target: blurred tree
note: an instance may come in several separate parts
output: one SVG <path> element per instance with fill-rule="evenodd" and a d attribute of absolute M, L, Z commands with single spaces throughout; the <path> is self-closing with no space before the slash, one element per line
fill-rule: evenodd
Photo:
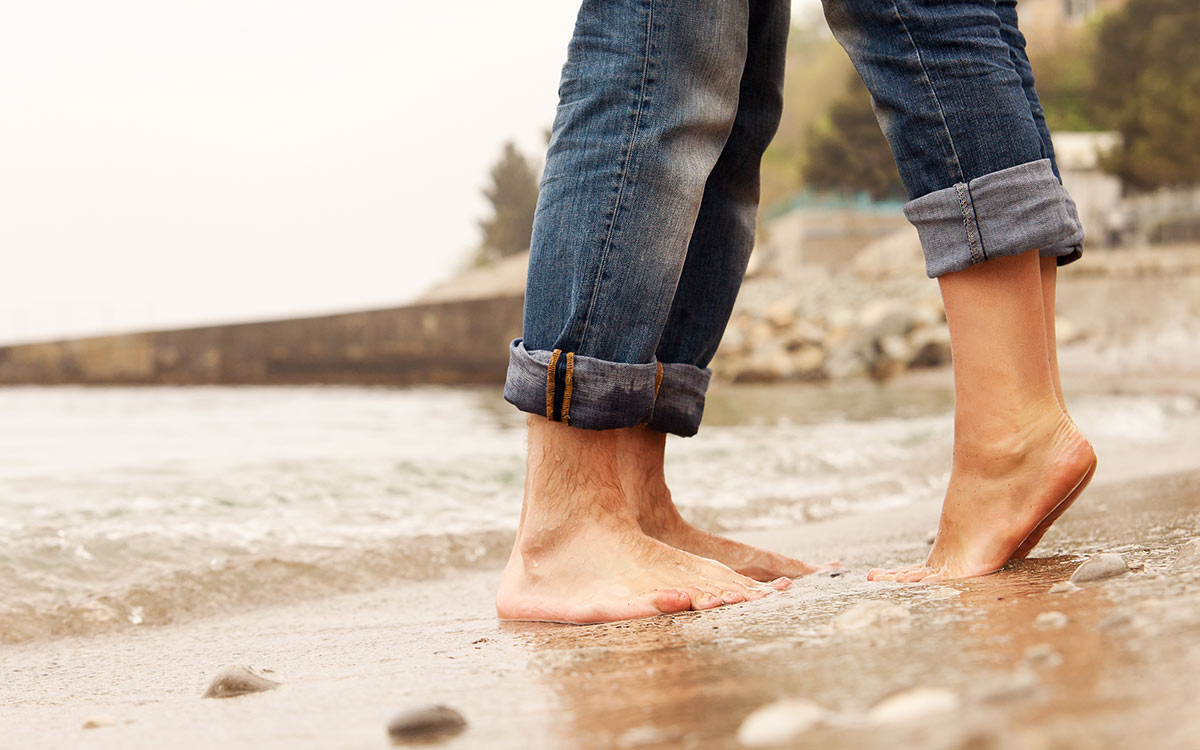
<path fill-rule="evenodd" d="M 1129 0 L 1125 7 L 1105 17 L 1100 26 L 1095 59 L 1095 84 L 1091 102 L 1100 123 L 1121 133 L 1123 144 L 1104 160 L 1104 167 L 1135 190 L 1200 184 L 1200 4 L 1195 0 Z"/>
<path fill-rule="evenodd" d="M 851 74 L 841 94 L 833 101 L 827 118 L 815 124 L 806 146 L 805 182 L 811 187 L 848 193 L 865 192 L 874 199 L 905 198 L 905 193 L 890 148 L 878 125 L 871 104 L 871 98 L 857 74 Z"/>
<path fill-rule="evenodd" d="M 538 195 L 538 176 L 534 167 L 511 141 L 505 143 L 501 157 L 492 168 L 490 174 L 491 184 L 482 191 L 492 206 L 492 216 L 479 222 L 482 232 L 482 242 L 475 259 L 476 264 L 480 265 L 527 250 L 530 245 L 533 221 Z"/>
<path fill-rule="evenodd" d="M 784 105 L 780 128 L 763 157 L 761 201 L 765 209 L 805 188 L 804 176 L 808 142 L 815 124 L 828 113 L 831 103 L 840 94 L 839 87 L 830 85 L 830 81 L 840 81 L 854 71 L 849 60 L 827 29 L 818 11 L 814 16 L 803 20 L 792 28 L 788 39 L 787 72 L 784 82 Z"/>
<path fill-rule="evenodd" d="M 1084 25 L 1067 29 L 1056 37 L 1054 44 L 1027 49 L 1035 75 L 1038 96 L 1043 108 L 1047 124 L 1051 131 L 1090 131 L 1100 129 L 1090 104 L 1096 80 L 1095 69 L 1096 32 L 1095 25 Z"/>

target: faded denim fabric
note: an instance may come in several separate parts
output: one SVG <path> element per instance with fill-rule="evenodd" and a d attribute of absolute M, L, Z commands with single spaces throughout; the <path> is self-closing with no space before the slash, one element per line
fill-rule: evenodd
<path fill-rule="evenodd" d="M 1083 234 L 1073 201 L 1062 188 L 1050 138 L 1017 22 L 1016 0 L 823 0 L 826 18 L 837 40 L 846 50 L 870 92 L 877 119 L 890 144 L 910 200 L 904 212 L 920 233 L 930 278 L 967 268 L 988 258 L 1039 249 L 1042 255 L 1058 256 L 1060 265 L 1080 258 Z M 957 217 L 959 232 L 950 232 L 952 217 Z"/>
<path fill-rule="evenodd" d="M 789 11 L 788 0 L 583 0 L 565 64 L 533 231 L 522 338 L 512 342 L 505 398 L 524 411 L 582 428 L 604 429 L 642 425 L 684 436 L 697 432 L 711 372 L 707 369 L 730 316 L 754 241 L 761 156 L 779 125 Z M 918 227 L 930 277 L 963 269 L 987 259 L 1037 248 L 1065 263 L 1078 257 L 1082 236 L 1074 205 L 1061 185 L 1012 0 L 825 0 L 826 17 L 866 83 L 910 197 L 904 213 Z"/>

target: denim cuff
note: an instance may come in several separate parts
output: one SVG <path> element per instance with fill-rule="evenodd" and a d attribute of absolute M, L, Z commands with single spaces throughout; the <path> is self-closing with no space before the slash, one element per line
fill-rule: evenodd
<path fill-rule="evenodd" d="M 576 427 L 599 430 L 642 426 L 687 437 L 698 431 L 711 371 L 684 364 L 664 364 L 654 361 L 644 364 L 617 363 L 555 350 L 527 350 L 520 338 L 510 343 L 510 358 L 503 398 L 520 410 Z"/>
<path fill-rule="evenodd" d="M 663 363 L 662 368 L 662 378 L 648 426 L 653 429 L 689 438 L 697 433 L 702 416 L 706 393 L 711 377 L 711 370 L 682 363 Z"/>
<path fill-rule="evenodd" d="M 1058 257 L 1060 265 L 1080 258 L 1083 233 L 1073 202 L 1055 175 L 1048 158 L 993 172 L 920 197 L 908 202 L 904 208 L 905 217 L 917 228 L 925 255 L 927 275 L 932 278 L 970 267 L 993 257 L 1019 254 L 1038 248 L 1041 254 Z"/>

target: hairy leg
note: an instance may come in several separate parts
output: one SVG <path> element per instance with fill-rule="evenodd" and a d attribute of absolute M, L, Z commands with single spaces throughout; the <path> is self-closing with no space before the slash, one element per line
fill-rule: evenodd
<path fill-rule="evenodd" d="M 954 362 L 955 404 L 954 462 L 935 543 L 925 564 L 894 570 L 874 570 L 868 575 L 872 580 L 921 581 L 968 577 L 994 572 L 1011 559 L 1064 502 L 1068 502 L 1089 476 L 1096 461 L 1091 447 L 1061 406 L 1052 371 L 1042 271 L 1036 250 L 1019 255 L 995 258 L 939 279 L 948 318 Z"/>
<path fill-rule="evenodd" d="M 647 535 L 683 551 L 719 561 L 745 576 L 762 581 L 768 581 L 783 577 L 795 578 L 818 570 L 816 566 L 767 550 L 738 542 L 698 529 L 685 521 L 676 508 L 664 476 L 665 433 L 643 427 L 621 432 L 618 444 L 618 469 L 621 486 L 640 527 Z M 831 563 L 829 567 L 841 567 Z"/>
<path fill-rule="evenodd" d="M 643 533 L 623 492 L 618 471 L 618 446 L 624 430 L 588 431 L 530 416 L 527 423 L 529 440 L 524 502 L 516 542 L 501 579 L 496 610 L 502 619 L 587 623 L 623 620 L 694 609 L 699 610 L 756 599 L 791 583 L 784 578 L 765 585 L 739 574 L 720 563 L 674 548 Z"/>

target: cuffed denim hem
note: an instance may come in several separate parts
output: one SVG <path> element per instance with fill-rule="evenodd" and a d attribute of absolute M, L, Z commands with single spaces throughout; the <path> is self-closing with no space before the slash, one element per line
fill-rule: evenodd
<path fill-rule="evenodd" d="M 932 278 L 971 267 L 993 257 L 1013 255 L 1036 249 L 1042 254 L 1058 257 L 1060 265 L 1080 258 L 1083 233 L 1073 202 L 1054 174 L 1048 158 L 1001 170 L 916 198 L 905 205 L 904 214 L 918 231 L 926 259 L 927 275 Z"/>
<path fill-rule="evenodd" d="M 711 377 L 711 370 L 682 363 L 664 363 L 661 383 L 648 426 L 653 429 L 689 438 L 697 433 L 702 416 L 706 393 Z"/>
<path fill-rule="evenodd" d="M 510 343 L 510 360 L 503 398 L 520 410 L 580 428 L 600 430 L 646 425 L 654 429 L 686 437 L 697 434 L 711 371 L 684 364 L 661 364 L 656 361 L 644 364 L 617 363 L 555 350 L 527 350 L 520 338 Z"/>

